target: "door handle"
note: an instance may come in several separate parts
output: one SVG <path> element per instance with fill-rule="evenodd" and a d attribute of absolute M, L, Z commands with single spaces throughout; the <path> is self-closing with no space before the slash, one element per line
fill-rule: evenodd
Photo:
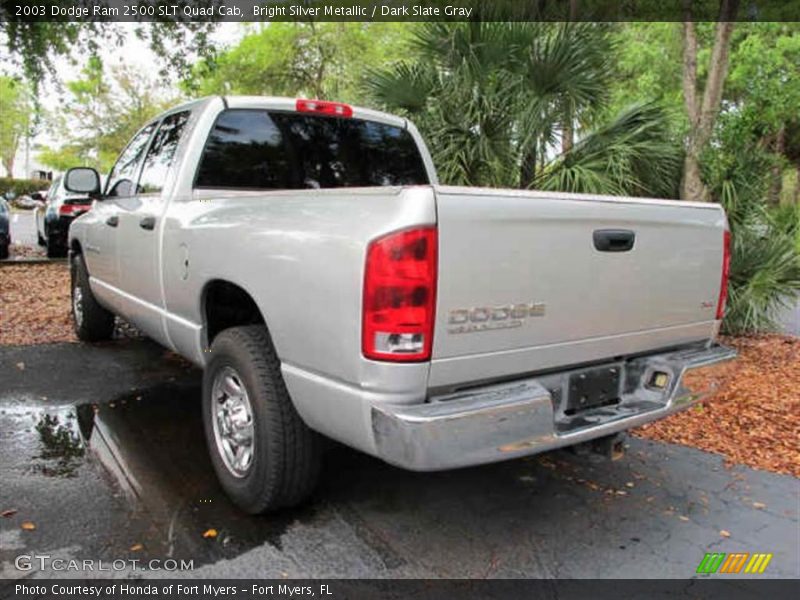
<path fill-rule="evenodd" d="M 606 229 L 604 230 L 594 230 L 593 235 L 594 246 L 598 251 L 609 252 L 624 252 L 632 249 L 635 241 L 635 233 L 630 230 Z"/>
<path fill-rule="evenodd" d="M 106 224 L 112 227 L 117 227 L 119 222 L 119 219 L 117 215 L 112 215 L 107 218 L 105 222 L 106 222 Z"/>
<path fill-rule="evenodd" d="M 142 229 L 149 230 L 153 230 L 155 226 L 156 220 L 155 216 L 145 216 L 140 220 L 139 225 Z"/>

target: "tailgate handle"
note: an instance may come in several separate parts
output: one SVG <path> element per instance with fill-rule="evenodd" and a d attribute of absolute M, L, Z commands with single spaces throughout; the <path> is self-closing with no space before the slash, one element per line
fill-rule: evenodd
<path fill-rule="evenodd" d="M 605 229 L 603 230 L 595 230 L 593 233 L 594 246 L 598 251 L 609 252 L 624 252 L 633 249 L 635 238 L 635 234 L 632 230 L 612 229 Z"/>

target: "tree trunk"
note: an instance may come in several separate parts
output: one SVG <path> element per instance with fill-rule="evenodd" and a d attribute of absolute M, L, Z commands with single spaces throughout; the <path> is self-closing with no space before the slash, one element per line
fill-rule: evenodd
<path fill-rule="evenodd" d="M 13 178 L 13 170 L 15 158 L 12 154 L 12 156 L 3 158 L 2 161 L 3 166 L 7 173 L 7 177 Z"/>
<path fill-rule="evenodd" d="M 708 192 L 702 180 L 699 161 L 701 152 L 709 142 L 720 106 L 724 84 L 727 75 L 730 39 L 735 25 L 733 21 L 737 12 L 739 0 L 721 0 L 720 15 L 709 65 L 708 75 L 701 103 L 697 97 L 697 63 L 698 45 L 695 26 L 691 19 L 691 8 L 692 0 L 684 0 L 686 20 L 683 24 L 683 86 L 685 105 L 690 128 L 688 138 L 681 192 L 682 199 L 708 201 Z"/>
<path fill-rule="evenodd" d="M 578 6 L 579 0 L 570 0 L 569 5 L 569 21 L 575 22 L 578 15 Z"/>
<path fill-rule="evenodd" d="M 537 154 L 534 146 L 524 153 L 520 170 L 520 176 L 519 189 L 529 189 L 534 183 L 536 176 L 536 170 Z"/>
<path fill-rule="evenodd" d="M 566 153 L 570 151 L 574 144 L 574 134 L 573 113 L 570 106 L 566 105 L 563 112 L 562 136 L 561 153 Z"/>
<path fill-rule="evenodd" d="M 785 150 L 785 125 L 782 124 L 775 136 L 772 149 L 777 158 L 778 162 L 771 169 L 771 181 L 767 200 L 769 205 L 776 206 L 780 205 L 780 197 L 782 189 L 783 177 L 783 170 L 779 161 L 783 157 Z"/>

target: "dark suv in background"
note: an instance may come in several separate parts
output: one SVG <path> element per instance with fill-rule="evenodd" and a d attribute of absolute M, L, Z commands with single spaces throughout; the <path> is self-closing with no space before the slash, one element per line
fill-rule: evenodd
<path fill-rule="evenodd" d="M 9 246 L 11 242 L 10 235 L 10 212 L 8 203 L 6 202 L 4 198 L 0 197 L 0 259 L 6 259 L 9 255 Z"/>
<path fill-rule="evenodd" d="M 53 183 L 47 194 L 47 199 L 45 205 L 35 209 L 34 215 L 37 232 L 38 243 L 47 248 L 47 256 L 51 258 L 67 256 L 67 239 L 70 223 L 77 217 L 91 209 L 92 200 L 89 196 L 68 192 L 63 186 L 63 177 L 58 177 Z"/>

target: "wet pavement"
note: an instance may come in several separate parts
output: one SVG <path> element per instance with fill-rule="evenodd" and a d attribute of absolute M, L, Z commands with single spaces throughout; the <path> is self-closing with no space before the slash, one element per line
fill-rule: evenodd
<path fill-rule="evenodd" d="M 506 463 L 456 471 L 422 474 L 403 471 L 332 443 L 327 454 L 323 480 L 313 499 L 302 508 L 262 517 L 245 516 L 229 503 L 215 481 L 203 439 L 199 409 L 200 372 L 147 340 L 124 340 L 102 345 L 60 344 L 26 347 L 0 347 L 0 511 L 17 511 L 0 519 L 0 578 L 66 575 L 52 571 L 24 572 L 13 567 L 17 555 L 36 553 L 67 559 L 193 559 L 195 577 L 691 577 L 705 552 L 766 552 L 775 554 L 764 576 L 800 578 L 799 481 L 794 478 L 738 467 L 726 470 L 720 457 L 687 448 L 631 439 L 626 457 L 615 463 L 562 451 Z M 104 576 L 166 576 L 170 573 L 125 571 Z M 24 522 L 34 523 L 35 530 L 22 530 Z M 216 537 L 203 537 L 210 528 L 217 531 Z"/>

